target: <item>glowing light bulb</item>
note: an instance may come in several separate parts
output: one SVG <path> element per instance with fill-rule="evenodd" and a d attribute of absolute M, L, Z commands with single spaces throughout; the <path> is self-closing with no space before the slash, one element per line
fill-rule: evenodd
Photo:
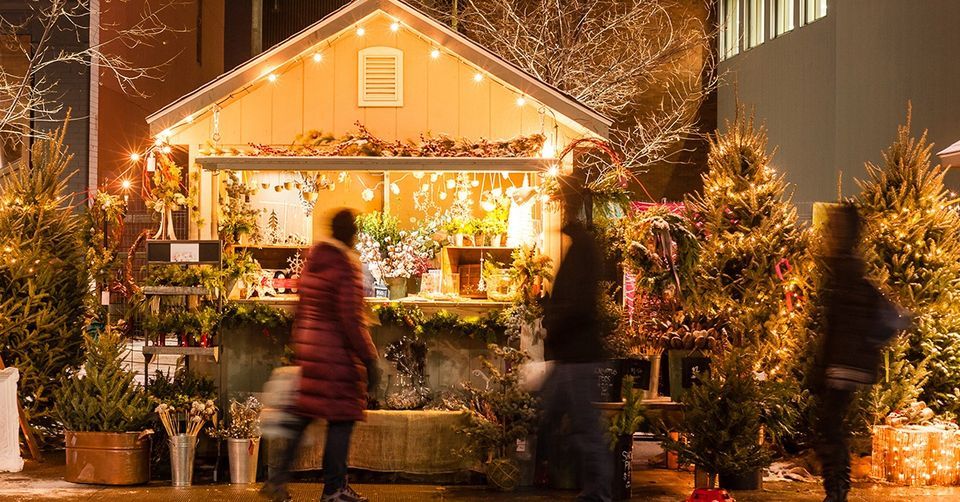
<path fill-rule="evenodd" d="M 313 61 L 316 62 L 321 62 L 323 58 L 323 57 L 322 53 L 318 52 L 313 55 Z"/>
<path fill-rule="evenodd" d="M 194 118 L 192 114 L 185 117 L 184 121 L 187 123 L 192 123 L 194 119 Z"/>
<path fill-rule="evenodd" d="M 400 189 L 398 184 L 394 182 L 395 183 L 391 183 L 390 190 L 394 195 L 399 195 L 400 193 Z"/>
<path fill-rule="evenodd" d="M 374 198 L 374 193 L 372 189 L 368 188 L 362 191 L 361 195 L 362 199 L 366 202 L 371 202 Z"/>
<path fill-rule="evenodd" d="M 398 22 L 394 22 L 390 25 L 390 29 L 392 32 L 396 32 L 399 31 L 400 27 L 400 23 Z"/>
<path fill-rule="evenodd" d="M 126 179 L 122 181 L 121 185 L 124 190 L 128 190 L 131 188 L 132 184 L 130 180 L 126 180 Z"/>
<path fill-rule="evenodd" d="M 412 174 L 415 179 L 422 179 L 425 175 L 426 174 L 422 171 L 414 171 Z"/>
<path fill-rule="evenodd" d="M 547 176 L 552 178 L 558 176 L 560 171 L 559 166 L 555 164 L 552 164 L 548 169 L 546 173 Z"/>
<path fill-rule="evenodd" d="M 546 158 L 554 158 L 556 154 L 556 149 L 552 142 L 548 139 L 544 144 L 541 150 L 541 157 Z"/>
<path fill-rule="evenodd" d="M 482 81 L 484 77 L 483 76 L 481 73 L 477 72 L 473 77 L 473 80 L 478 83 Z"/>
<path fill-rule="evenodd" d="M 439 49 L 433 48 L 430 53 L 430 57 L 433 59 L 437 59 L 440 57 L 441 53 Z"/>
<path fill-rule="evenodd" d="M 269 82 L 274 83 L 277 81 L 278 77 L 275 73 L 270 73 L 267 78 Z"/>
<path fill-rule="evenodd" d="M 365 35 L 365 29 L 362 27 L 358 27 L 356 30 L 356 35 L 361 37 Z"/>
<path fill-rule="evenodd" d="M 140 154 L 138 153 L 133 153 L 130 155 L 130 159 L 132 162 L 136 162 L 140 160 Z"/>
<path fill-rule="evenodd" d="M 521 96 L 516 99 L 516 105 L 519 107 L 521 107 L 525 105 L 526 104 L 526 100 L 525 98 Z"/>

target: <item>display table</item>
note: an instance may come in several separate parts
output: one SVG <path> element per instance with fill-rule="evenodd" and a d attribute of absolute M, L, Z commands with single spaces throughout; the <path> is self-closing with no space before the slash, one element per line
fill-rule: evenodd
<path fill-rule="evenodd" d="M 353 433 L 348 463 L 349 467 L 382 472 L 401 472 L 411 474 L 431 474 L 450 473 L 469 470 L 474 466 L 474 462 L 455 453 L 464 446 L 463 428 L 468 422 L 468 415 L 463 412 L 439 411 L 392 411 L 379 410 L 367 412 L 367 421 L 357 423 Z M 321 470 L 326 430 L 326 422 L 318 421 L 309 426 L 298 458 L 291 468 L 295 471 Z M 268 449 L 268 464 L 272 470 L 277 465 L 285 440 L 271 440 Z"/>

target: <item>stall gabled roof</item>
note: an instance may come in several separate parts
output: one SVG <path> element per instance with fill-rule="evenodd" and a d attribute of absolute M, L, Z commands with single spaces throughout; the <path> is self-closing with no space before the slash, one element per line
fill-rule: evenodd
<path fill-rule="evenodd" d="M 152 134 L 156 134 L 196 112 L 216 103 L 265 74 L 264 68 L 276 68 L 379 11 L 386 13 L 412 29 L 431 39 L 457 55 L 484 69 L 488 73 L 597 135 L 607 138 L 612 121 L 564 92 L 542 81 L 400 0 L 355 0 L 272 48 L 164 107 L 146 118 Z"/>
<path fill-rule="evenodd" d="M 960 166 L 960 141 L 957 141 L 945 149 L 937 153 L 937 156 L 941 158 L 941 163 L 946 167 L 953 167 Z"/>

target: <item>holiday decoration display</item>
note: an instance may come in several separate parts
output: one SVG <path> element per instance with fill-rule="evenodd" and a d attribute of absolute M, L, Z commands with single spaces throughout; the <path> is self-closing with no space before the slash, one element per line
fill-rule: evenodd
<path fill-rule="evenodd" d="M 911 486 L 938 485 L 947 486 L 960 484 L 960 431 L 954 423 L 931 425 L 903 425 L 899 426 L 883 425 L 873 426 L 871 476 L 890 483 Z"/>
<path fill-rule="evenodd" d="M 151 178 L 151 183 L 145 196 L 145 201 L 155 212 L 159 213 L 161 217 L 159 230 L 153 235 L 153 239 L 177 239 L 174 229 L 173 212 L 181 207 L 192 204 L 183 181 L 183 168 L 175 162 L 169 152 L 165 153 L 161 151 L 160 153 L 151 153 L 151 156 L 156 155 L 156 167 Z"/>
<path fill-rule="evenodd" d="M 900 409 L 918 395 L 938 412 L 960 412 L 960 305 L 956 302 L 960 294 L 960 242 L 955 237 L 960 231 L 960 217 L 944 184 L 946 168 L 930 165 L 931 146 L 924 133 L 918 139 L 911 136 L 909 109 L 906 124 L 898 128 L 895 141 L 883 154 L 883 165 L 866 164 L 867 178 L 860 184 L 862 192 L 856 201 L 865 220 L 864 245 L 870 274 L 895 301 L 911 313 L 913 324 L 889 349 L 873 399 L 875 416 L 878 420 L 891 410 Z M 922 376 L 929 372 L 925 384 Z"/>
<path fill-rule="evenodd" d="M 210 140 L 199 152 L 204 155 L 271 156 L 311 156 L 315 157 L 336 156 L 403 157 L 538 157 L 546 137 L 541 134 L 534 134 L 501 141 L 455 139 L 445 135 L 436 136 L 422 135 L 419 140 L 399 141 L 387 141 L 374 136 L 362 123 L 356 122 L 357 131 L 347 134 L 340 138 L 314 130 L 298 135 L 290 146 L 272 146 L 252 143 L 247 147 L 236 148 L 219 146 Z"/>
<path fill-rule="evenodd" d="M 357 217 L 358 235 L 356 248 L 360 253 L 360 261 L 366 265 L 377 281 L 395 278 L 407 278 L 424 273 L 428 269 L 427 264 L 433 257 L 434 250 L 429 244 L 430 236 L 418 231 L 407 232 L 399 229 L 399 222 L 396 217 L 385 213 L 376 212 Z"/>
<path fill-rule="evenodd" d="M 425 342 L 417 337 L 403 336 L 401 339 L 389 345 L 386 350 L 385 359 L 391 362 L 396 366 L 398 380 L 397 385 L 398 389 L 391 391 L 386 398 L 386 405 L 388 409 L 420 409 L 428 402 L 430 392 L 426 385 L 426 359 L 427 347 Z"/>
<path fill-rule="evenodd" d="M 610 225 L 616 234 L 611 238 L 617 246 L 626 268 L 637 279 L 636 283 L 645 293 L 662 297 L 669 301 L 679 301 L 679 296 L 687 296 L 694 284 L 700 242 L 690 229 L 691 225 L 684 215 L 666 206 L 650 206 L 644 210 L 634 212 Z"/>
<path fill-rule="evenodd" d="M 84 301 L 88 293 L 91 278 L 88 274 L 81 216 L 71 207 L 72 199 L 67 193 L 68 171 L 72 156 L 68 154 L 64 140 L 66 129 L 62 128 L 33 142 L 30 162 L 8 171 L 0 182 L 0 321 L 0 333 L 4 334 L 0 354 L 5 364 L 20 370 L 19 392 L 27 419 L 44 440 L 58 435 L 57 419 L 53 412 L 53 394 L 60 385 L 62 376 L 73 372 L 83 360 L 83 335 Z"/>

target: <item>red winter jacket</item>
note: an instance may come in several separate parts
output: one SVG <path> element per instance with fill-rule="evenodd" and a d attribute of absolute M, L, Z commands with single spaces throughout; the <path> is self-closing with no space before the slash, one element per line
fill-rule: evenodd
<path fill-rule="evenodd" d="M 363 420 L 367 401 L 366 392 L 367 378 L 365 362 L 377 359 L 377 351 L 366 328 L 361 269 L 351 250 L 339 241 L 331 240 L 318 243 L 311 249 L 299 285 L 300 298 L 293 325 L 293 337 L 295 361 L 302 371 L 296 410 L 302 415 L 334 421 Z"/>

